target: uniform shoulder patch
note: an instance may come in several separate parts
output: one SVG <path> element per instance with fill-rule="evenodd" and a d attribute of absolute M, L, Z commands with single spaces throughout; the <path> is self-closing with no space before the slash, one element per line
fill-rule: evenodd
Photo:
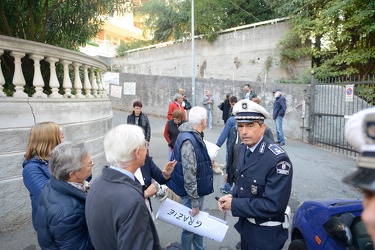
<path fill-rule="evenodd" d="M 276 154 L 274 155 L 279 155 L 283 153 L 285 153 L 285 151 L 277 145 L 275 144 L 270 144 L 268 147 L 272 153 Z"/>
<path fill-rule="evenodd" d="M 290 167 L 291 169 L 291 164 L 289 162 L 285 161 L 283 161 L 279 162 L 276 166 L 276 172 L 279 174 L 285 175 L 289 175 Z"/>

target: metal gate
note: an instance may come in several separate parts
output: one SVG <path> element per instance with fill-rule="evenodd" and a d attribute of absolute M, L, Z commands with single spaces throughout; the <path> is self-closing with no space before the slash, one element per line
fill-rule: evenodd
<path fill-rule="evenodd" d="M 357 77 L 345 78 L 337 78 L 326 80 L 316 80 L 312 76 L 311 89 L 310 118 L 310 127 L 309 142 L 313 144 L 330 150 L 348 155 L 356 156 L 359 153 L 349 145 L 344 135 L 345 121 L 353 114 L 363 109 L 374 106 L 375 100 L 375 79 L 373 75 L 372 77 L 355 78 Z"/>

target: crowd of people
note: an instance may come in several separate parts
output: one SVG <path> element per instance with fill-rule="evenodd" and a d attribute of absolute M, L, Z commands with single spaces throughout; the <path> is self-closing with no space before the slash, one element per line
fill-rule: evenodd
<path fill-rule="evenodd" d="M 157 184 L 165 184 L 181 198 L 183 205 L 189 208 L 189 214 L 193 217 L 204 211 L 204 197 L 214 192 L 212 165 L 214 161 L 209 155 L 204 139 L 204 130 L 213 128 L 212 117 L 215 102 L 210 90 L 206 90 L 202 100 L 202 106 L 191 107 L 183 89 L 178 90 L 168 108 L 164 134 L 168 151 L 167 163 L 162 170 L 154 163 L 148 149 L 151 137 L 150 119 L 142 111 L 142 101 L 133 102 L 133 111 L 127 118 L 127 123 L 112 128 L 104 137 L 104 151 L 108 165 L 103 167 L 101 176 L 91 181 L 91 171 L 94 164 L 84 143 L 64 142 L 64 135 L 59 125 L 53 122 L 41 122 L 32 127 L 23 165 L 23 178 L 25 186 L 29 190 L 32 207 L 32 222 L 37 234 L 39 245 L 44 249 L 162 249 L 154 222 L 155 218 L 150 198 L 157 193 Z M 221 147 L 226 140 L 226 173 L 221 191 L 223 196 L 218 199 L 218 208 L 223 212 L 230 211 L 238 220 L 234 227 L 239 233 L 238 249 L 257 249 L 278 250 L 282 249 L 288 237 L 288 229 L 285 225 L 285 214 L 292 189 L 293 165 L 287 153 L 281 146 L 285 145 L 282 123 L 286 110 L 286 101 L 280 89 L 273 91 L 275 97 L 273 115 L 260 105 L 261 101 L 247 83 L 244 87 L 243 98 L 239 100 L 230 93 L 226 94 L 225 100 L 218 106 L 223 112 L 224 127 L 215 145 Z M 346 182 L 362 189 L 365 195 L 364 218 L 368 231 L 375 237 L 374 221 L 375 193 L 374 183 L 375 177 L 372 157 L 375 140 L 375 109 L 369 109 L 347 123 L 353 128 L 347 130 L 348 141 L 364 154 L 357 172 L 345 179 Z M 180 240 L 167 245 L 166 249 L 205 249 L 203 236 L 183 229 Z M 276 140 L 264 121 L 271 118 L 276 122 Z M 353 131 L 362 131 L 364 139 L 360 141 Z M 372 121 L 359 124 L 358 120 Z"/>

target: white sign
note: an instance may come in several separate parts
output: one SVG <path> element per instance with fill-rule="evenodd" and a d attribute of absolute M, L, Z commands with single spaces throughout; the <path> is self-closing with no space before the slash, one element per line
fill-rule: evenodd
<path fill-rule="evenodd" d="M 119 85 L 119 73 L 113 72 L 106 72 L 103 77 L 104 83 L 111 84 Z"/>
<path fill-rule="evenodd" d="M 136 93 L 136 82 L 124 82 L 123 86 L 124 86 L 123 94 L 126 95 L 135 95 Z"/>
<path fill-rule="evenodd" d="M 215 159 L 216 156 L 220 148 L 221 147 L 219 147 L 215 144 L 208 141 L 204 140 L 208 153 L 211 159 Z"/>
<path fill-rule="evenodd" d="M 190 208 L 187 207 L 168 198 L 162 202 L 157 213 L 156 218 L 162 221 L 167 223 L 189 231 L 194 233 L 214 240 L 218 242 L 222 242 L 225 236 L 228 229 L 227 222 L 220 219 L 216 217 L 210 216 L 207 212 L 201 211 L 194 217 L 189 214 Z"/>
<path fill-rule="evenodd" d="M 354 85 L 346 85 L 346 102 L 353 101 L 354 91 Z"/>
<path fill-rule="evenodd" d="M 122 87 L 117 85 L 110 85 L 110 96 L 118 98 L 121 98 Z"/>

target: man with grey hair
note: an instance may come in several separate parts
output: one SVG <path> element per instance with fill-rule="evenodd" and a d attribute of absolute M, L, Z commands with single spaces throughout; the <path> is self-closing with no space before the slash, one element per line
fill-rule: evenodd
<path fill-rule="evenodd" d="M 98 250 L 119 249 L 161 249 L 158 235 L 152 218 L 145 203 L 142 186 L 136 179 L 134 175 L 137 169 L 144 165 L 149 144 L 145 140 L 143 132 L 140 126 L 124 124 L 111 129 L 104 138 L 104 147 L 106 159 L 110 166 L 103 167 L 102 175 L 95 180 L 92 185 L 86 201 L 86 217 L 89 230 L 94 247 Z"/>
<path fill-rule="evenodd" d="M 174 95 L 173 102 L 172 101 L 169 105 L 167 118 L 168 120 L 172 119 L 172 115 L 173 111 L 178 109 L 182 111 L 184 114 L 183 120 L 186 120 L 186 113 L 184 108 L 182 104 L 182 103 L 184 99 L 182 94 L 177 93 L 177 94 Z"/>
<path fill-rule="evenodd" d="M 183 204 L 192 209 L 188 212 L 194 217 L 203 207 L 204 196 L 213 192 L 213 178 L 212 163 L 205 144 L 203 140 L 203 131 L 207 126 L 207 112 L 205 108 L 198 106 L 191 108 L 188 122 L 182 124 L 179 128 L 180 133 L 176 140 L 171 159 L 175 159 L 177 163 L 169 181 L 166 185 L 182 198 Z M 204 249 L 203 236 L 195 234 L 184 229 L 181 236 L 181 243 L 184 250 L 190 250 L 193 243 L 195 249 Z"/>
<path fill-rule="evenodd" d="M 36 228 L 39 246 L 43 249 L 78 249 L 85 250 L 94 249 L 90 237 L 85 218 L 85 208 L 86 194 L 90 185 L 86 180 L 91 174 L 93 163 L 87 149 L 83 143 L 64 142 L 53 149 L 49 161 L 49 167 L 51 174 L 51 178 L 41 193 L 39 197 L 38 207 L 36 215 Z"/>

